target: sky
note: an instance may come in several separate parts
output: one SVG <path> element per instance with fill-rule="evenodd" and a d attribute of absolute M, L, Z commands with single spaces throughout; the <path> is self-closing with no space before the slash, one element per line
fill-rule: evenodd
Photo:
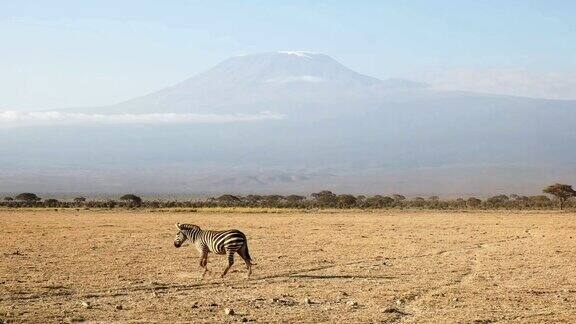
<path fill-rule="evenodd" d="M 230 56 L 282 50 L 311 50 L 329 55 L 355 71 L 378 78 L 400 77 L 427 82 L 438 89 L 458 89 L 547 98 L 576 99 L 576 1 L 543 0 L 469 1 L 253 1 L 53 0 L 49 1 L 1 0 L 0 8 L 0 110 L 27 111 L 112 104 L 158 90 L 206 70 Z"/>

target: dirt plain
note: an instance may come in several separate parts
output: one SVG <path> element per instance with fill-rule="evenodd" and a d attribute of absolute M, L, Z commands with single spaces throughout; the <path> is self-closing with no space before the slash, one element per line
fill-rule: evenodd
<path fill-rule="evenodd" d="M 445 212 L 411 211 L 282 213 L 192 212 L 38 210 L 24 211 L 2 210 L 0 216 L 0 317 L 4 322 L 71 322 L 76 321 L 121 322 L 458 322 L 482 323 L 499 322 L 576 322 L 576 214 L 553 212 Z M 226 278 L 218 277 L 226 264 L 225 257 L 211 255 L 209 259 L 211 274 L 201 281 L 198 253 L 189 243 L 177 250 L 173 245 L 176 222 L 197 224 L 206 229 L 238 228 L 248 235 L 250 252 L 256 264 L 251 280 L 244 280 L 245 269 L 240 257 Z M 226 307 L 235 310 L 233 315 L 224 314 Z"/>

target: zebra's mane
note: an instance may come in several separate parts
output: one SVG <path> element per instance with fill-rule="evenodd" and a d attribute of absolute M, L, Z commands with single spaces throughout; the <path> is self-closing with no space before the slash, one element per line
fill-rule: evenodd
<path fill-rule="evenodd" d="M 177 225 L 179 229 L 183 230 L 200 229 L 200 227 L 196 225 L 190 224 L 179 224 Z"/>

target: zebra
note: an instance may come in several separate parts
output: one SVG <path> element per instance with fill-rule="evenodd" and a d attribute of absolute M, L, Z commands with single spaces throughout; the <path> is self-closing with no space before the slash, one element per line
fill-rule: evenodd
<path fill-rule="evenodd" d="M 249 254 L 247 240 L 245 234 L 240 231 L 235 229 L 222 231 L 203 230 L 198 226 L 190 224 L 177 224 L 176 225 L 178 232 L 174 241 L 174 245 L 177 249 L 188 239 L 194 243 L 201 256 L 200 261 L 200 266 L 205 270 L 202 274 L 203 279 L 208 271 L 207 265 L 208 261 L 208 254 L 211 252 L 217 254 L 227 254 L 228 260 L 228 265 L 221 276 L 223 278 L 234 263 L 234 254 L 237 252 L 246 263 L 247 270 L 247 274 L 246 278 L 249 278 L 252 272 L 251 267 L 253 264 Z"/>

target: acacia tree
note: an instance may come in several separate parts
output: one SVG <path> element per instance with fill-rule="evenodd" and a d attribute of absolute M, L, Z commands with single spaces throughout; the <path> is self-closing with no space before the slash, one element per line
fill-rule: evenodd
<path fill-rule="evenodd" d="M 337 195 L 336 195 L 330 191 L 325 190 L 317 193 L 312 193 L 311 195 L 315 200 L 319 206 L 324 207 L 334 207 L 337 203 Z"/>
<path fill-rule="evenodd" d="M 36 202 L 41 200 L 42 199 L 35 194 L 33 193 L 21 193 L 14 198 L 17 200 L 27 202 Z"/>
<path fill-rule="evenodd" d="M 9 202 L 15 200 L 11 197 L 4 197 L 4 201 L 5 201 Z"/>
<path fill-rule="evenodd" d="M 74 202 L 79 203 L 85 202 L 86 200 L 86 198 L 84 197 L 76 197 L 75 199 L 74 197 Z"/>
<path fill-rule="evenodd" d="M 355 196 L 348 194 L 344 194 L 337 196 L 338 206 L 340 208 L 350 208 L 355 206 L 357 202 L 357 198 Z"/>
<path fill-rule="evenodd" d="M 486 202 L 491 208 L 501 207 L 505 206 L 508 201 L 509 201 L 509 197 L 503 194 L 501 194 L 488 198 L 486 201 Z"/>
<path fill-rule="evenodd" d="M 284 196 L 278 195 L 268 195 L 264 197 L 266 204 L 271 207 L 279 207 L 281 203 L 285 198 Z"/>
<path fill-rule="evenodd" d="M 375 196 L 367 198 L 366 203 L 369 207 L 374 208 L 380 208 L 389 207 L 394 203 L 394 199 L 390 197 L 386 196 L 384 197 L 380 195 L 375 195 Z"/>
<path fill-rule="evenodd" d="M 473 208 L 477 208 L 481 205 L 482 201 L 479 199 L 475 197 L 471 197 L 466 201 L 466 205 L 469 207 Z"/>
<path fill-rule="evenodd" d="M 56 199 L 47 199 L 44 201 L 44 205 L 47 207 L 57 207 L 59 205 L 59 201 Z"/>
<path fill-rule="evenodd" d="M 129 203 L 134 206 L 139 206 L 142 204 L 142 200 L 140 197 L 133 194 L 127 194 L 121 197 L 120 196 L 120 200 L 125 201 Z"/>
<path fill-rule="evenodd" d="M 572 197 L 576 197 L 576 192 L 571 185 L 563 184 L 556 183 L 556 184 L 548 186 L 547 188 L 543 189 L 543 192 L 552 195 L 559 201 L 560 205 L 560 209 L 562 210 L 564 205 L 566 201 Z"/>
<path fill-rule="evenodd" d="M 453 202 L 455 202 L 457 207 L 460 208 L 465 208 L 467 204 L 466 200 L 462 198 L 458 198 Z"/>
<path fill-rule="evenodd" d="M 397 203 L 398 203 L 407 199 L 406 198 L 404 195 L 398 194 L 394 194 L 390 197 Z"/>
<path fill-rule="evenodd" d="M 306 199 L 306 197 L 304 196 L 296 195 L 292 194 L 287 196 L 286 199 L 289 203 L 300 203 Z"/>
<path fill-rule="evenodd" d="M 425 206 L 426 200 L 422 197 L 415 197 L 411 199 L 411 205 L 414 207 L 418 207 L 420 208 Z"/>
<path fill-rule="evenodd" d="M 367 197 L 364 195 L 360 195 L 356 196 L 356 203 L 358 207 L 363 207 L 365 204 Z"/>
<path fill-rule="evenodd" d="M 531 205 L 539 208 L 546 207 L 550 206 L 552 202 L 550 198 L 544 195 L 538 195 L 534 196 L 528 197 Z"/>

